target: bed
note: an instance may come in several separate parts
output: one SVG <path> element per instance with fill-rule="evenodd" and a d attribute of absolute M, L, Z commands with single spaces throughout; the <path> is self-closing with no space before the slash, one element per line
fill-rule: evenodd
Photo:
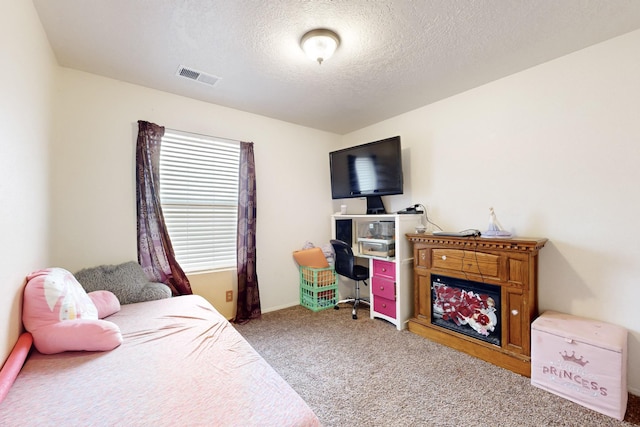
<path fill-rule="evenodd" d="M 103 352 L 66 352 L 49 355 L 41 354 L 33 348 L 20 372 L 0 405 L 0 426 L 36 426 L 59 425 L 95 426 L 319 426 L 320 422 L 308 405 L 244 339 L 225 318 L 200 296 L 190 295 L 124 305 L 120 311 L 105 319 L 118 325 L 124 342 L 114 350 Z"/>

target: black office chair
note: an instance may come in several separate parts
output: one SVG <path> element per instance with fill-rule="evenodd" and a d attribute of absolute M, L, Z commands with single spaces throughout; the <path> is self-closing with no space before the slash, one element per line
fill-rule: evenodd
<path fill-rule="evenodd" d="M 345 242 L 338 240 L 332 240 L 330 241 L 335 253 L 335 271 L 340 275 L 346 277 L 355 281 L 355 297 L 349 298 L 339 301 L 339 303 L 349 303 L 353 301 L 352 318 L 357 320 L 357 308 L 360 303 L 370 305 L 369 301 L 360 297 L 360 282 L 364 283 L 368 287 L 367 281 L 369 277 L 369 268 L 355 263 L 355 258 L 351 247 Z"/>

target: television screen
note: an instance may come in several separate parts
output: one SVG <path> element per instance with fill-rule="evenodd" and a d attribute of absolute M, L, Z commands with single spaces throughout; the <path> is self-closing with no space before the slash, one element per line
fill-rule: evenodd
<path fill-rule="evenodd" d="M 400 136 L 393 137 L 331 152 L 330 157 L 331 187 L 333 199 L 367 197 L 368 213 L 385 213 L 380 196 L 403 194 L 403 179 Z M 374 212 L 369 212 L 371 208 Z"/>

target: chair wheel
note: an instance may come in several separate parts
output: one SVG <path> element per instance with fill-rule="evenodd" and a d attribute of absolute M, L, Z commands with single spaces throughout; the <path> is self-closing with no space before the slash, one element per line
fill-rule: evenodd
<path fill-rule="evenodd" d="M 337 305 L 335 305 L 334 308 L 334 310 L 338 310 L 341 308 Z"/>
<path fill-rule="evenodd" d="M 352 319 L 357 320 L 357 316 L 358 315 L 354 314 L 352 315 Z"/>

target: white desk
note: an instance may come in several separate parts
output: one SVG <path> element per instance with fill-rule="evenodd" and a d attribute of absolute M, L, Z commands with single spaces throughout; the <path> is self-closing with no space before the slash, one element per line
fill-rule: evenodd
<path fill-rule="evenodd" d="M 368 260 L 370 276 L 368 282 L 370 289 L 371 304 L 370 317 L 383 319 L 395 325 L 398 330 L 404 329 L 408 321 L 413 315 L 413 250 L 410 243 L 404 236 L 408 233 L 415 233 L 415 227 L 420 224 L 421 215 L 417 214 L 346 215 L 336 214 L 332 216 L 332 238 L 337 238 L 337 220 L 350 220 L 352 225 L 351 230 L 351 239 L 353 252 L 358 257 Z M 372 256 L 360 253 L 358 241 L 358 230 L 370 223 L 376 221 L 394 221 L 394 228 L 395 254 L 391 257 Z M 348 279 L 341 277 L 339 280 L 353 282 Z"/>

